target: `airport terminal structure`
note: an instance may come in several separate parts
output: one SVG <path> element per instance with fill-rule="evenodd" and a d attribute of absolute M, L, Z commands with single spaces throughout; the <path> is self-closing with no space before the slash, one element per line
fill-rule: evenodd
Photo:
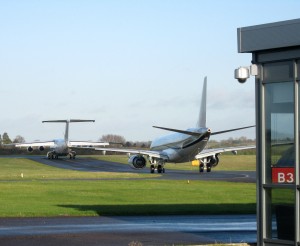
<path fill-rule="evenodd" d="M 255 76 L 256 111 L 257 162 L 257 244 L 266 246 L 281 245 L 300 245 L 300 197 L 299 126 L 300 105 L 299 96 L 300 66 L 300 19 L 292 20 L 254 26 L 238 28 L 238 53 L 252 53 L 252 64 L 247 67 L 241 67 L 235 70 L 235 78 L 244 83 L 250 75 Z"/>

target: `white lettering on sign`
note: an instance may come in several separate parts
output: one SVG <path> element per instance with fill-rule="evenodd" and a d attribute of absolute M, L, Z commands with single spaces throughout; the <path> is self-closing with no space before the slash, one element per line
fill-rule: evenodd
<path fill-rule="evenodd" d="M 272 170 L 272 182 L 275 183 L 284 183 L 288 184 L 296 182 L 295 181 L 294 179 L 295 171 L 293 167 L 273 167 Z"/>
<path fill-rule="evenodd" d="M 278 183 L 284 183 L 285 181 L 285 177 L 284 173 L 278 173 Z"/>
<path fill-rule="evenodd" d="M 279 171 L 278 176 L 278 183 L 292 183 L 294 182 L 294 178 L 293 173 L 280 173 Z"/>

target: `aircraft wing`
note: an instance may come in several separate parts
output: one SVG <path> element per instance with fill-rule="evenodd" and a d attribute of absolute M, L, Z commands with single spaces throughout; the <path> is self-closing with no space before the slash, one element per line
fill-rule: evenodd
<path fill-rule="evenodd" d="M 237 151 L 242 150 L 250 149 L 254 149 L 257 147 L 254 145 L 250 145 L 252 146 L 246 146 L 228 147 L 221 148 L 209 149 L 205 149 L 195 156 L 196 159 L 200 159 L 215 155 L 226 152 L 233 152 L 231 153 L 236 154 Z"/>
<path fill-rule="evenodd" d="M 48 147 L 53 147 L 54 145 L 54 141 L 48 141 L 44 142 L 40 142 L 24 143 L 17 143 L 16 142 L 15 147 L 41 147 L 39 146 Z"/>
<path fill-rule="evenodd" d="M 116 152 L 132 154 L 146 155 L 150 157 L 161 158 L 165 160 L 168 160 L 168 156 L 160 152 L 156 151 L 144 150 L 133 149 L 129 149 L 121 148 L 123 149 L 117 148 L 95 148 L 95 150 L 106 151 Z"/>
<path fill-rule="evenodd" d="M 105 146 L 110 144 L 106 142 L 100 142 L 84 141 L 69 141 L 68 147 L 88 147 Z"/>

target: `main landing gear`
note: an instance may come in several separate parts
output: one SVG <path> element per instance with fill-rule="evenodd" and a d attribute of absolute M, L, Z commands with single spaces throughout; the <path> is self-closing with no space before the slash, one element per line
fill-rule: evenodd
<path fill-rule="evenodd" d="M 73 151 L 68 153 L 60 154 L 59 154 L 54 151 L 51 151 L 47 153 L 47 158 L 50 159 L 58 159 L 60 155 L 61 156 L 69 156 L 69 159 L 75 159 L 76 155 L 76 152 Z"/>
<path fill-rule="evenodd" d="M 70 153 L 69 151 L 69 159 L 75 159 L 76 153 L 75 151 L 71 151 Z"/>
<path fill-rule="evenodd" d="M 54 152 L 48 152 L 47 154 L 47 158 L 50 159 L 58 159 L 58 155 Z"/>
<path fill-rule="evenodd" d="M 206 158 L 199 160 L 199 171 L 200 173 L 204 172 L 205 168 L 207 172 L 211 172 L 211 167 L 212 167 L 210 163 L 207 162 L 207 158 Z"/>
<path fill-rule="evenodd" d="M 69 159 L 75 159 L 75 155 L 71 154 L 69 154 Z"/>
<path fill-rule="evenodd" d="M 156 169 L 157 171 L 157 173 L 165 173 L 165 167 L 164 169 L 165 161 L 153 158 L 149 160 L 150 162 L 150 173 L 154 173 L 155 171 Z"/>
<path fill-rule="evenodd" d="M 155 171 L 155 168 L 157 170 L 157 173 L 165 173 L 165 168 L 160 165 L 156 166 L 158 167 L 156 168 L 155 167 L 155 165 L 151 165 L 150 168 L 150 173 L 154 173 Z"/>

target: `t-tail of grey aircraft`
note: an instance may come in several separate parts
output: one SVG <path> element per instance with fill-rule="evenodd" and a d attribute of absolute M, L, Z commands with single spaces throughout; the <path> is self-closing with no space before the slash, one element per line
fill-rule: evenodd
<path fill-rule="evenodd" d="M 76 153 L 72 148 L 92 147 L 109 145 L 109 143 L 102 142 L 80 141 L 69 141 L 69 123 L 86 122 L 95 122 L 95 120 L 87 120 L 73 119 L 68 120 L 52 120 L 42 121 L 42 123 L 62 123 L 66 124 L 65 129 L 64 139 L 56 139 L 49 141 L 41 142 L 23 143 L 14 145 L 21 148 L 24 147 L 31 153 L 34 149 L 39 149 L 40 151 L 44 151 L 46 146 L 51 149 L 47 153 L 47 159 L 58 159 L 59 156 L 69 156 L 70 159 L 75 159 Z"/>
<path fill-rule="evenodd" d="M 94 148 L 96 150 L 119 152 L 132 154 L 128 161 L 131 166 L 136 169 L 140 169 L 145 168 L 148 160 L 150 164 L 150 172 L 153 173 L 156 169 L 158 173 L 165 173 L 165 166 L 166 162 L 179 163 L 190 161 L 195 159 L 199 160 L 199 171 L 203 172 L 205 168 L 210 173 L 211 168 L 217 166 L 219 162 L 219 155 L 223 152 L 231 151 L 232 153 L 236 154 L 238 150 L 249 149 L 255 148 L 255 146 L 249 146 L 229 147 L 214 149 L 205 149 L 209 140 L 210 136 L 250 128 L 255 126 L 249 126 L 214 132 L 206 126 L 206 110 L 207 88 L 207 77 L 205 77 L 203 87 L 199 114 L 196 125 L 195 127 L 184 130 L 154 126 L 153 127 L 173 132 L 173 134 L 166 135 L 153 140 L 149 150 L 124 149 L 108 148 Z"/>

